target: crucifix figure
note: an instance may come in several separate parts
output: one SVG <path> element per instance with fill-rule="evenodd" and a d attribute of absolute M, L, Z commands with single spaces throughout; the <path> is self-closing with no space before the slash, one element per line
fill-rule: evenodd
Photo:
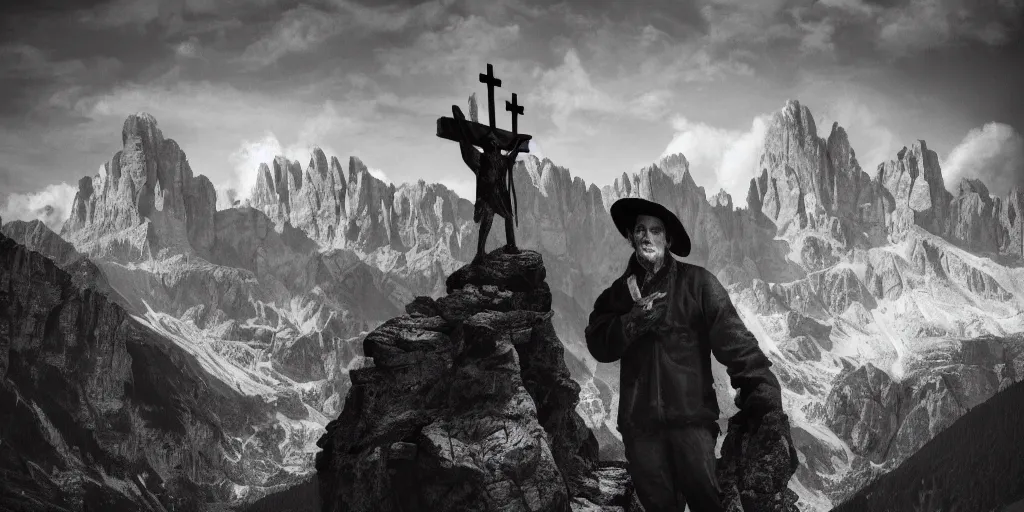
<path fill-rule="evenodd" d="M 501 81 L 493 76 L 493 66 L 488 64 L 486 74 L 480 74 L 480 81 L 488 86 L 488 110 L 490 117 L 489 126 L 467 120 L 457 105 L 453 105 L 453 118 L 438 118 L 437 136 L 459 142 L 463 161 L 476 175 L 476 199 L 473 222 L 481 223 L 476 256 L 473 261 L 478 264 L 485 255 L 485 247 L 495 213 L 505 218 L 506 244 L 504 248 L 506 253 L 519 253 L 515 239 L 513 219 L 517 222 L 517 206 L 512 170 L 519 152 L 528 152 L 528 142 L 532 136 L 517 133 L 516 116 L 523 114 L 523 107 L 517 104 L 517 96 L 513 94 L 513 102 L 505 105 L 513 114 L 513 133 L 495 127 L 495 109 L 493 91 L 494 87 L 500 87 Z"/>

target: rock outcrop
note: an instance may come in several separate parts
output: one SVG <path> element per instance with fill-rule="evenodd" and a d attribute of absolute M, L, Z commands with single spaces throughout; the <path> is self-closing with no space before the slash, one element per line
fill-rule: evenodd
<path fill-rule="evenodd" d="M 985 397 L 983 403 L 970 403 L 971 410 L 938 432 L 891 472 L 877 478 L 832 510 L 836 512 L 899 510 L 1015 510 L 1020 504 L 1020 483 L 1024 475 L 1024 445 L 1021 441 L 1024 437 L 1019 419 L 1019 405 L 1024 396 L 1024 385 L 1018 381 L 1009 383 L 998 392 Z M 964 344 L 965 360 L 979 362 L 984 358 L 1011 347 L 1018 352 L 1024 337 L 1019 334 L 1013 337 L 1000 339 L 990 338 L 970 340 Z M 913 422 L 928 421 L 934 414 L 936 404 L 923 396 L 916 402 Z M 1017 370 L 1004 372 L 1004 377 L 1021 378 Z M 919 388 L 925 394 L 934 383 Z"/>
<path fill-rule="evenodd" d="M 447 278 L 448 295 L 436 300 L 421 296 L 407 306 L 408 314 L 386 322 L 364 338 L 364 352 L 373 363 L 351 372 L 353 386 L 339 419 L 332 421 L 318 444 L 323 450 L 317 457 L 318 479 L 325 510 L 568 510 L 570 506 L 626 505 L 628 486 L 620 486 L 621 495 L 609 496 L 602 493 L 601 480 L 621 480 L 624 469 L 606 468 L 596 474 L 598 447 L 594 436 L 574 410 L 581 388 L 570 378 L 562 357 L 562 348 L 551 322 L 551 295 L 545 280 L 546 271 L 538 253 L 529 250 L 513 256 L 495 251 L 479 266 L 466 266 Z"/>
<path fill-rule="evenodd" d="M 913 225 L 920 226 L 930 232 L 940 236 L 946 235 L 952 197 L 945 187 L 937 155 L 934 151 L 928 149 L 925 141 L 920 140 L 914 142 L 910 148 L 905 147 L 898 152 L 896 159 L 884 163 L 879 166 L 876 180 L 886 190 L 885 199 L 885 224 L 888 231 L 898 239 Z"/>
<path fill-rule="evenodd" d="M 754 426 L 740 414 L 730 419 L 727 433 L 722 445 L 722 456 L 719 460 L 717 470 L 719 481 L 724 493 L 727 510 L 738 512 L 797 512 L 798 494 L 787 487 L 797 467 L 798 457 L 796 449 L 790 440 L 790 419 L 783 413 L 776 411 L 769 413 Z"/>
<path fill-rule="evenodd" d="M 367 254 L 384 247 L 402 252 L 394 211 L 395 187 L 384 183 L 370 174 L 366 166 L 358 158 L 350 157 L 347 168 L 347 177 L 337 157 L 328 158 L 320 148 L 314 148 L 305 172 L 299 163 L 277 156 L 270 165 L 261 164 L 249 204 L 254 208 L 264 211 L 278 226 L 288 224 L 303 231 L 321 246 L 333 248 L 355 248 Z"/>
<path fill-rule="evenodd" d="M 39 253 L 51 260 L 59 267 L 70 275 L 75 286 L 82 289 L 91 288 L 122 306 L 126 306 L 127 302 L 111 288 L 101 270 L 91 261 L 39 220 L 29 222 L 13 221 L 0 227 L 0 232 L 17 243 L 28 249 Z"/>
<path fill-rule="evenodd" d="M 61 231 L 61 236 L 85 254 L 124 261 L 139 261 L 161 254 L 184 254 L 194 252 L 205 256 L 213 242 L 212 218 L 216 208 L 216 191 L 206 176 L 194 176 L 185 154 L 173 139 L 164 139 L 155 119 L 148 114 L 141 113 L 127 117 L 122 132 L 123 149 L 115 154 L 111 161 L 104 164 L 101 174 L 82 178 L 67 221 Z"/>
<path fill-rule="evenodd" d="M 242 394 L 211 376 L 192 355 L 150 330 L 96 290 L 77 288 L 71 276 L 45 257 L 0 234 L 0 397 L 6 405 L 0 409 L 0 482 L 0 508 L 7 510 L 83 510 L 83 506 L 119 511 L 187 509 L 203 511 L 208 503 L 231 501 L 232 488 L 287 481 L 270 469 L 265 450 L 278 445 L 274 435 L 256 440 L 249 446 L 235 440 L 265 428 L 266 409 L 259 399 Z"/>

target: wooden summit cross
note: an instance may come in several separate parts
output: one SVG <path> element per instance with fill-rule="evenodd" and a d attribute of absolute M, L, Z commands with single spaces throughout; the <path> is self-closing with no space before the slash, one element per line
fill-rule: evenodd
<path fill-rule="evenodd" d="M 513 102 L 518 110 L 513 113 L 513 131 L 511 132 L 496 127 L 496 119 L 494 95 L 494 87 L 501 87 L 501 80 L 493 76 L 493 64 L 487 64 L 487 73 L 479 75 L 481 83 L 487 84 L 488 92 L 488 103 L 489 125 L 469 121 L 471 137 L 467 142 L 481 148 L 489 133 L 493 133 L 497 138 L 498 144 L 504 147 L 511 146 L 514 138 L 518 136 L 521 140 L 520 145 L 520 152 L 529 154 L 528 141 L 533 137 L 529 135 L 516 133 L 517 127 L 516 114 L 524 115 L 524 108 L 517 104 L 517 95 L 513 93 Z M 457 142 L 462 142 L 462 136 L 454 118 L 450 117 L 440 117 L 437 121 L 437 136 L 444 139 Z M 506 110 L 509 110 L 509 103 L 506 101 Z"/>
<path fill-rule="evenodd" d="M 474 221 L 481 224 L 477 252 L 474 262 L 479 262 L 485 255 L 484 248 L 494 213 L 500 214 L 504 218 L 506 227 L 506 240 L 505 253 L 517 253 L 512 219 L 517 220 L 517 203 L 512 171 L 518 153 L 529 153 L 528 143 L 532 136 L 518 133 L 517 117 L 524 114 L 524 107 L 518 103 L 517 94 L 512 94 L 512 102 L 506 101 L 506 110 L 512 113 L 512 132 L 496 127 L 494 88 L 501 86 L 501 80 L 494 76 L 492 64 L 487 64 L 487 73 L 479 74 L 479 80 L 487 86 L 489 125 L 467 120 L 457 105 L 452 106 L 453 117 L 440 117 L 437 121 L 437 137 L 460 143 L 463 160 L 476 175 L 476 198 Z"/>

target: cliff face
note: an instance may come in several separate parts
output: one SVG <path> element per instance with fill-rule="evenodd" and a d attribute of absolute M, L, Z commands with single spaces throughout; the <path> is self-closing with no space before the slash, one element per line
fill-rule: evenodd
<path fill-rule="evenodd" d="M 322 150 L 315 147 L 304 172 L 300 163 L 279 156 L 269 165 L 261 164 L 256 185 L 253 190 L 250 205 L 265 212 L 277 224 L 287 223 L 303 231 L 321 246 L 341 248 L 355 248 L 368 253 L 383 247 L 401 246 L 398 239 L 398 230 L 392 214 L 394 210 L 395 188 L 371 176 L 365 165 L 356 157 L 349 158 L 347 179 L 337 157 L 332 157 L 329 162 Z"/>
<path fill-rule="evenodd" d="M 565 510 L 570 502 L 627 505 L 626 487 L 605 495 L 597 482 L 608 477 L 597 472 L 598 443 L 575 410 L 580 387 L 570 377 L 551 320 L 551 295 L 544 280 L 546 271 L 537 252 L 527 251 L 519 255 L 491 254 L 481 267 L 464 267 L 448 277 L 448 294 L 437 300 L 422 296 L 407 305 L 408 315 L 389 320 L 364 338 L 364 352 L 373 362 L 351 372 L 353 386 L 340 417 L 330 423 L 318 444 L 324 450 L 316 457 L 320 492 L 326 510 Z M 604 472 L 623 473 L 623 469 L 609 468 Z"/>
<path fill-rule="evenodd" d="M 186 157 L 175 141 L 164 138 L 154 118 L 146 113 L 127 117 L 122 132 L 122 150 L 117 152 L 110 162 L 104 164 L 102 175 L 81 178 L 70 216 L 60 234 L 86 254 L 125 261 L 139 261 L 158 254 L 177 254 L 195 251 L 201 255 L 205 255 L 213 241 L 212 219 L 215 211 L 216 193 L 211 183 L 203 176 L 194 177 Z"/>
<path fill-rule="evenodd" d="M 1010 338 L 982 337 L 965 343 L 963 352 L 951 358 L 955 366 L 938 378 L 904 389 L 916 396 L 901 393 L 897 400 L 903 400 L 915 422 L 929 422 L 937 410 L 960 407 L 968 408 L 961 417 L 937 428 L 932 439 L 912 448 L 914 453 L 890 473 L 878 477 L 833 510 L 837 512 L 887 510 L 897 507 L 902 510 L 1016 510 L 1010 504 L 1020 506 L 1022 466 L 1024 448 L 1018 410 L 1024 387 L 1021 383 L 1021 343 L 1024 338 L 1019 334 Z M 998 391 L 982 404 L 973 401 L 946 403 L 933 400 L 937 390 L 951 385 L 957 398 L 963 396 L 964 390 L 975 384 L 955 379 L 959 373 L 981 377 L 982 386 L 998 387 Z M 1007 362 L 1001 371 L 992 374 L 971 366 L 990 358 Z M 951 384 L 943 380 L 955 376 Z"/>
<path fill-rule="evenodd" d="M 264 485 L 269 477 L 258 470 L 257 446 L 252 449 L 232 442 L 247 429 L 263 427 L 263 409 L 259 402 L 210 377 L 195 358 L 139 323 L 101 293 L 76 287 L 72 277 L 46 258 L 0 234 L 0 394 L 7 405 L 2 408 L 0 462 L 4 490 L 0 495 L 1 508 L 16 510 L 81 510 L 84 504 L 106 510 L 162 510 L 176 508 L 199 509 L 204 502 L 229 501 L 231 485 Z"/>
<path fill-rule="evenodd" d="M 951 196 L 945 188 L 936 153 L 928 148 L 924 141 L 916 141 L 909 149 L 905 147 L 897 154 L 897 159 L 879 165 L 876 181 L 885 188 L 885 223 L 889 232 L 898 237 L 907 231 L 912 224 L 919 226 L 930 232 L 941 236 L 947 234 Z"/>

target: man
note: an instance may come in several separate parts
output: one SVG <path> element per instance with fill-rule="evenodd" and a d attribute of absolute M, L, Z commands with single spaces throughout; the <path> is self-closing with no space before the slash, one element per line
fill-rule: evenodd
<path fill-rule="evenodd" d="M 618 425 L 624 441 L 626 458 L 637 495 L 647 512 L 680 511 L 688 503 L 692 512 L 725 511 L 715 472 L 715 449 L 720 413 L 713 385 L 710 356 L 714 356 L 727 367 L 733 387 L 738 389 L 737 404 L 745 416 L 755 418 L 781 408 L 781 388 L 754 336 L 743 324 L 722 284 L 707 269 L 675 260 L 668 252 L 684 257 L 690 253 L 690 239 L 678 217 L 660 204 L 638 198 L 621 198 L 609 209 L 617 229 L 629 240 L 634 250 L 625 273 L 613 282 L 597 299 L 585 333 L 589 350 L 598 362 L 610 363 L 621 359 Z M 633 275 L 642 298 L 635 301 L 629 290 L 629 278 Z"/>

